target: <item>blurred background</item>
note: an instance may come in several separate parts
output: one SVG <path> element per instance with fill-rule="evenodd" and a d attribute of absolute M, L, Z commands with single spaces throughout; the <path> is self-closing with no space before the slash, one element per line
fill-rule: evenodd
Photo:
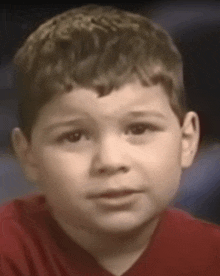
<path fill-rule="evenodd" d="M 200 147 L 193 166 L 184 172 L 182 178 L 180 192 L 173 204 L 177 207 L 187 211 L 200 218 L 220 224 L 220 98 L 219 93 L 220 87 L 220 4 L 216 1 L 168 1 L 135 1 L 135 4 L 123 4 L 105 1 L 105 5 L 112 5 L 148 16 L 163 27 L 171 34 L 183 57 L 185 86 L 190 106 L 199 113 L 201 124 L 201 138 Z M 93 3 L 100 4 L 95 1 L 89 2 L 75 1 L 74 5 L 66 4 L 48 4 L 28 5 L 0 4 L 0 204 L 25 194 L 35 192 L 36 188 L 25 179 L 20 166 L 9 150 L 10 138 L 10 132 L 17 124 L 17 107 L 16 90 L 13 83 L 14 73 L 12 59 L 16 51 L 27 36 L 42 23 L 47 19 L 70 8 L 84 4 Z"/>

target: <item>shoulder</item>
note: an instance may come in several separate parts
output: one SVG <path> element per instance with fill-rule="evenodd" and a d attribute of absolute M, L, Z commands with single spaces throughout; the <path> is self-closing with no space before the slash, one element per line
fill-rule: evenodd
<path fill-rule="evenodd" d="M 20 215 L 26 214 L 28 211 L 29 214 L 31 210 L 34 212 L 36 212 L 36 207 L 39 208 L 45 203 L 45 199 L 44 196 L 39 193 L 35 193 L 33 194 L 28 195 L 18 198 L 16 198 L 5 203 L 0 205 L 0 219 L 7 217 L 12 217 L 16 218 Z"/>
<path fill-rule="evenodd" d="M 177 241 L 182 244 L 182 248 L 188 250 L 187 247 L 191 248 L 190 250 L 195 252 L 196 251 L 202 255 L 204 252 L 205 256 L 209 252 L 213 254 L 220 254 L 220 226 L 215 224 L 210 223 L 206 221 L 198 219 L 194 217 L 188 213 L 181 210 L 175 209 L 167 209 L 166 218 L 163 225 L 164 229 L 163 232 L 166 236 L 170 233 L 171 244 L 173 244 Z"/>
<path fill-rule="evenodd" d="M 186 275 L 192 275 L 187 273 L 190 271 L 194 271 L 200 275 L 206 271 L 210 273 L 210 268 L 214 270 L 212 275 L 219 275 L 215 274 L 217 270 L 220 271 L 220 227 L 217 225 L 209 223 L 205 221 L 194 218 L 193 216 L 183 211 L 176 209 L 171 209 L 171 208 L 166 211 L 154 239 L 152 251 L 152 257 L 161 259 L 165 266 L 171 267 L 176 273 L 179 271 L 186 271 Z"/>
<path fill-rule="evenodd" d="M 169 228 L 173 228 L 183 237 L 189 238 L 191 237 L 196 238 L 205 237 L 209 236 L 209 240 L 210 242 L 212 238 L 216 242 L 220 242 L 220 226 L 216 224 L 210 223 L 204 220 L 198 219 L 186 212 L 175 208 L 171 208 L 167 210 L 165 226 Z"/>
<path fill-rule="evenodd" d="M 3 241 L 8 239 L 14 237 L 25 234 L 34 226 L 37 227 L 36 223 L 35 223 L 38 218 L 45 212 L 45 198 L 39 194 L 35 194 L 37 195 L 32 195 L 17 199 L 12 200 L 11 202 L 5 204 L 0 207 L 0 241 L 2 246 Z"/>
<path fill-rule="evenodd" d="M 22 271 L 26 271 L 24 267 L 28 267 L 26 262 L 36 249 L 37 239 L 40 239 L 36 235 L 37 230 L 40 226 L 38 226 L 36 222 L 40 216 L 44 214 L 44 204 L 45 200 L 43 196 L 39 195 L 35 195 L 19 199 L 16 199 L 0 207 L 0 246 L 1 266 L 9 265 L 9 260 L 15 260 L 17 267 L 22 267 Z"/>
<path fill-rule="evenodd" d="M 34 195 L 29 195 L 21 198 L 15 199 L 5 204 L 0 206 L 0 225 L 2 226 L 0 229 L 0 238 L 7 236 L 10 232 L 6 231 L 6 233 L 4 230 L 6 226 L 6 225 L 10 225 L 10 228 L 6 230 L 11 230 L 17 227 L 18 229 L 18 225 L 33 219 L 38 216 L 44 211 L 45 211 L 45 198 L 40 194 L 32 194 Z"/>

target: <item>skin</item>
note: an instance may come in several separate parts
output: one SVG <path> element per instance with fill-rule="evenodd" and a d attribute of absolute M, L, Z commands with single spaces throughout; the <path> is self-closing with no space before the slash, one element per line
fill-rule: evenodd
<path fill-rule="evenodd" d="M 182 170 L 191 165 L 197 149 L 199 134 L 198 116 L 193 112 L 187 113 L 182 127 L 177 117 L 170 106 L 169 100 L 162 86 L 144 87 L 137 81 L 125 85 L 119 89 L 106 96 L 99 98 L 93 90 L 81 88 L 58 96 L 43 107 L 33 129 L 31 143 L 29 144 L 19 129 L 15 129 L 13 133 L 14 147 L 28 177 L 37 183 L 46 197 L 53 216 L 68 235 L 93 255 L 101 265 L 116 275 L 120 274 L 130 267 L 145 249 L 159 220 L 159 216 L 175 196 L 178 189 Z M 136 113 L 136 117 L 130 114 L 135 111 L 141 111 L 142 115 Z"/>

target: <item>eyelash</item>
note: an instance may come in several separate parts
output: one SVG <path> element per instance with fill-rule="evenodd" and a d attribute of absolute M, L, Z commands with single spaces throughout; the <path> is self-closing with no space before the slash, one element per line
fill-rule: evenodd
<path fill-rule="evenodd" d="M 70 142 L 74 143 L 76 143 L 80 141 L 82 137 L 82 134 L 88 140 L 89 140 L 88 135 L 89 137 L 89 133 L 83 130 L 79 129 L 76 130 L 63 133 L 60 137 L 59 137 L 57 141 L 61 143 L 62 142 L 66 140 L 70 141 L 72 139 L 68 139 L 69 137 L 73 135 L 74 136 L 75 134 L 79 134 L 77 140 L 73 142 L 73 141 Z M 136 128 L 136 131 L 138 126 L 139 130 L 138 133 L 134 134 L 133 132 L 133 135 L 138 136 L 140 136 L 144 134 L 147 129 L 152 132 L 160 129 L 156 126 L 152 124 L 146 123 L 134 123 L 129 126 L 129 129 Z M 127 135 L 129 131 L 130 130 L 126 131 L 126 135 Z"/>
<path fill-rule="evenodd" d="M 145 132 L 147 129 L 151 131 L 155 131 L 158 130 L 158 127 L 152 124 L 146 123 L 136 123 L 132 124 L 128 127 L 131 129 L 133 127 L 142 127 L 138 129 L 141 130 L 141 133 L 137 134 L 138 135 L 144 134 L 142 133 Z M 127 132 L 126 133 L 127 135 Z"/>
<path fill-rule="evenodd" d="M 78 142 L 78 140 L 79 142 L 82 136 L 83 133 L 85 137 L 88 136 L 86 132 L 79 129 L 77 130 L 71 131 L 63 133 L 58 139 L 58 143 L 59 141 L 60 143 L 66 140 L 69 140 L 69 143 L 71 139 L 67 139 L 71 137 L 69 136 L 74 136 L 76 134 L 80 134 L 79 137 L 80 138 L 76 141 L 72 143 L 74 143 Z"/>

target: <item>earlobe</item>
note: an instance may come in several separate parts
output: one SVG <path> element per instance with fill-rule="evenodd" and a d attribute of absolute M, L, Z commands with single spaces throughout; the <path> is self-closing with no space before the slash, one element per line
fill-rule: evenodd
<path fill-rule="evenodd" d="M 31 150 L 31 146 L 30 144 L 23 133 L 20 128 L 14 128 L 11 135 L 13 148 L 17 158 L 22 168 L 27 179 L 32 182 L 36 182 L 37 180 L 37 172 L 36 159 L 35 159 Z"/>
<path fill-rule="evenodd" d="M 186 114 L 183 124 L 182 129 L 182 157 L 181 164 L 183 169 L 189 168 L 188 167 L 192 164 L 197 151 L 198 147 L 200 132 L 199 120 L 198 115 L 194 112 L 191 111 Z"/>

